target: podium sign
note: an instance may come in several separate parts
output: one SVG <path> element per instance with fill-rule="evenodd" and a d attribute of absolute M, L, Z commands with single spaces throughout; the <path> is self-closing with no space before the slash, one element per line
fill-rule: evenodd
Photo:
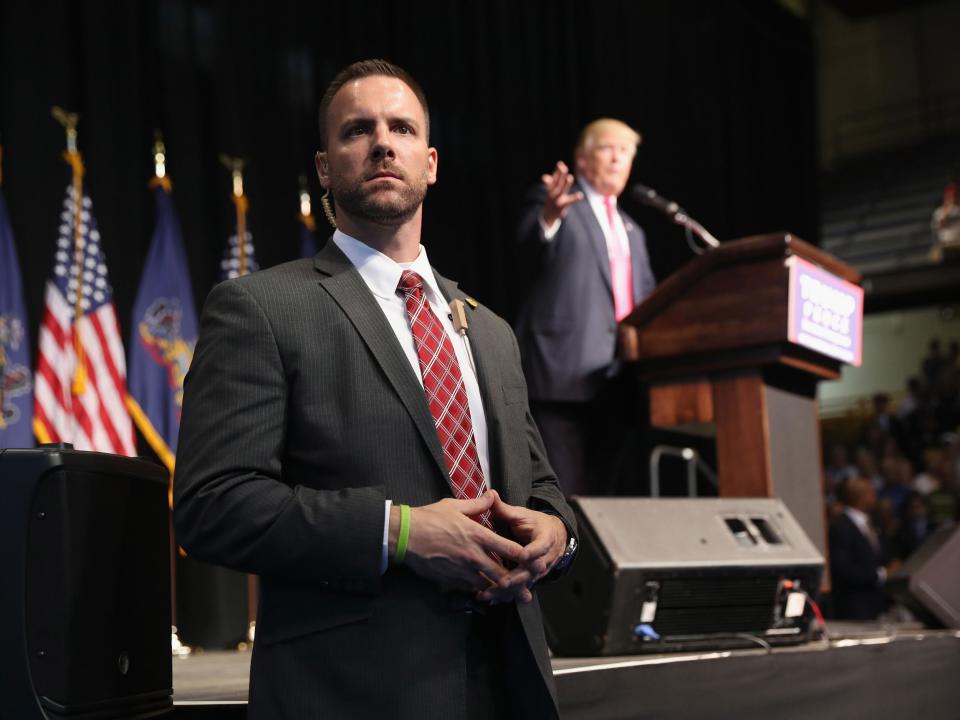
<path fill-rule="evenodd" d="M 862 363 L 863 292 L 862 288 L 837 276 L 794 254 L 786 260 L 789 271 L 788 341 L 857 367 Z"/>

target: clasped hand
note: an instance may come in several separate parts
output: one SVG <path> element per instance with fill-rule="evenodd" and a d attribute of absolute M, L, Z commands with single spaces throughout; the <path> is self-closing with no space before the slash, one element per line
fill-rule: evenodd
<path fill-rule="evenodd" d="M 490 490 L 477 499 L 467 500 L 446 499 L 430 505 L 412 508 L 409 541 L 405 562 L 414 572 L 437 583 L 446 588 L 475 593 L 478 600 L 495 604 L 515 601 L 525 603 L 532 601 L 531 586 L 551 570 L 562 555 L 567 543 L 567 527 L 555 516 L 503 502 L 496 491 Z M 500 536 L 471 518 L 491 511 L 492 520 L 508 527 L 516 541 Z"/>

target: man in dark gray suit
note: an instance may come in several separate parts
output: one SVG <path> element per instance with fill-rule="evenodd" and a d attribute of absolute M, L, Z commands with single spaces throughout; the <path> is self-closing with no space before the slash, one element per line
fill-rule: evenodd
<path fill-rule="evenodd" d="M 617 325 L 655 286 L 642 229 L 616 205 L 630 174 L 640 135 L 622 121 L 605 118 L 589 123 L 580 134 L 575 151 L 576 179 L 561 160 L 529 197 L 519 228 L 519 240 L 535 276 L 515 325 L 534 416 L 563 489 L 567 494 L 602 494 L 613 489 L 615 471 L 622 459 L 626 428 L 634 422 L 640 392 L 615 360 Z"/>
<path fill-rule="evenodd" d="M 256 646 L 251 667 L 249 718 L 456 718 L 557 717 L 556 700 L 535 583 L 566 568 L 576 548 L 574 519 L 560 492 L 529 412 L 518 350 L 508 325 L 432 270 L 420 241 L 422 202 L 437 173 L 437 152 L 428 145 L 428 112 L 422 90 L 404 70 L 383 61 L 362 61 L 343 70 L 321 101 L 320 183 L 333 193 L 337 232 L 314 259 L 297 261 L 217 285 L 206 301 L 196 353 L 187 379 L 176 476 L 174 518 L 179 541 L 193 556 L 261 576 Z"/>

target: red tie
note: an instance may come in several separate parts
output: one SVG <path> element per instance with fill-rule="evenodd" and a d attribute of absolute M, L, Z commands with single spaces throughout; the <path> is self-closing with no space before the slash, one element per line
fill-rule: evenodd
<path fill-rule="evenodd" d="M 404 296 L 408 318 L 418 356 L 424 388 L 443 451 L 454 495 L 459 499 L 475 499 L 485 491 L 484 478 L 475 443 L 466 390 L 453 346 L 440 321 L 430 307 L 423 290 L 423 278 L 415 272 L 404 270 L 396 291 Z M 474 519 L 493 530 L 489 511 Z"/>
<path fill-rule="evenodd" d="M 612 243 L 608 243 L 608 249 L 615 314 L 615 318 L 618 322 L 631 312 L 633 308 L 632 268 L 630 260 L 629 244 L 625 242 L 615 221 L 616 213 L 616 199 L 612 196 L 605 196 L 604 200 L 611 235 Z"/>

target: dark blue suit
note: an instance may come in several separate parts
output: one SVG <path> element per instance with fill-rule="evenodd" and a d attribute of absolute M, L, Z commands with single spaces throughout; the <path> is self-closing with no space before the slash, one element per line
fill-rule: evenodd
<path fill-rule="evenodd" d="M 615 359 L 617 332 L 606 240 L 597 218 L 586 199 L 572 205 L 553 239 L 545 241 L 540 221 L 544 192 L 542 186 L 529 194 L 519 229 L 519 240 L 528 264 L 532 268 L 531 285 L 515 326 L 534 415 L 543 432 L 548 454 L 566 492 L 598 491 L 598 487 L 583 486 L 583 462 L 589 463 L 594 452 L 588 447 L 577 448 L 577 442 L 591 444 L 575 426 L 594 426 L 608 417 L 613 425 L 604 435 L 616 434 L 623 423 L 623 403 L 635 403 L 635 398 L 605 399 L 620 368 Z M 630 243 L 634 304 L 639 304 L 655 287 L 642 229 L 626 213 L 619 211 Z M 570 192 L 582 190 L 578 182 Z M 611 448 L 601 451 L 608 457 Z M 604 485 L 606 478 L 596 479 Z"/>

